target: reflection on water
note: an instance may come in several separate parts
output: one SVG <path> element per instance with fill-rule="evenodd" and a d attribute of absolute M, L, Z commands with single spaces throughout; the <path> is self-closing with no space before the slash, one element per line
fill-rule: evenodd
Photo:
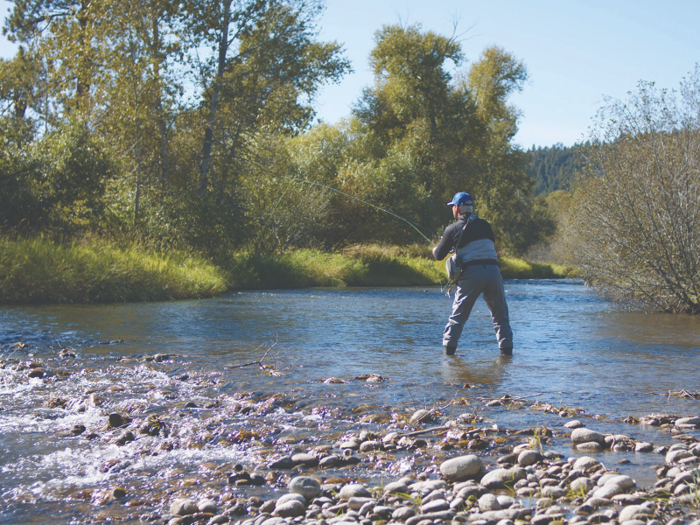
<path fill-rule="evenodd" d="M 0 357 L 54 359 L 53 367 L 72 366 L 77 370 L 62 381 L 26 380 L 26 370 L 0 369 L 0 449 L 3 459 L 0 482 L 6 502 L 41 505 L 25 521 L 41 522 L 41 509 L 56 513 L 49 501 L 69 497 L 79 488 L 101 486 L 108 482 L 169 485 L 168 472 L 195 472 L 204 461 L 251 461 L 249 451 L 215 445 L 230 429 L 257 423 L 237 414 L 223 413 L 213 429 L 203 426 L 198 411 L 214 400 L 244 393 L 261 399 L 281 391 L 293 401 L 295 414 L 272 408 L 258 423 L 276 427 L 269 432 L 325 432 L 336 437 L 348 428 L 334 429 L 331 424 L 355 425 L 324 420 L 322 415 L 363 405 L 383 414 L 398 408 L 441 407 L 458 398 L 486 399 L 511 394 L 609 416 L 604 431 L 628 433 L 653 443 L 665 438 L 657 429 L 619 424 L 619 418 L 662 412 L 684 415 L 700 414 L 700 401 L 664 394 L 681 391 L 700 392 L 700 317 L 620 311 L 581 284 L 558 281 L 508 281 L 506 289 L 515 337 L 515 353 L 511 359 L 499 356 L 488 309 L 478 300 L 454 358 L 442 356 L 441 336 L 452 302 L 436 288 L 313 290 L 238 293 L 212 300 L 143 304 L 0 307 Z M 133 411 L 144 416 L 174 413 L 182 420 L 179 442 L 205 444 L 164 454 L 143 455 L 141 448 L 148 438 L 139 438 L 137 446 L 117 446 L 104 437 L 90 441 L 67 437 L 76 424 L 99 428 L 109 411 Z M 521 429 L 544 424 L 560 428 L 565 420 L 554 414 L 494 407 L 489 416 L 499 424 Z M 281 377 L 271 377 L 255 368 L 226 368 L 258 360 L 274 344 L 265 362 L 275 366 Z M 73 366 L 56 358 L 58 348 L 74 347 L 78 356 Z M 158 365 L 143 364 L 144 356 L 168 353 L 178 357 Z M 353 379 L 369 372 L 388 379 L 373 385 Z M 653 470 L 635 471 L 639 483 L 653 483 Z M 651 455 L 640 459 L 631 454 L 635 464 L 649 466 L 659 459 Z M 0 513 L 0 523 L 13 521 L 14 515 Z M 188 401 L 194 404 L 193 413 L 179 411 Z M 68 402 L 65 408 L 55 408 L 56 397 Z M 101 398 L 90 405 L 90 392 L 97 392 Z M 323 384 L 331 376 L 346 382 Z M 81 411 L 71 404 L 76 400 L 86 404 Z"/>
<path fill-rule="evenodd" d="M 645 395 L 679 390 L 700 391 L 700 318 L 640 312 L 617 311 L 593 290 L 576 283 L 556 281 L 508 281 L 506 286 L 516 344 L 513 360 L 500 360 L 486 304 L 478 301 L 454 359 L 441 356 L 441 333 L 452 302 L 435 288 L 276 291 L 239 293 L 212 300 L 168 303 L 0 308 L 1 346 L 21 341 L 38 346 L 81 346 L 83 355 L 136 355 L 170 352 L 203 359 L 215 371 L 227 365 L 249 361 L 277 341 L 276 362 L 286 368 L 289 381 L 306 382 L 333 376 L 345 379 L 372 372 L 406 384 L 415 384 L 425 398 L 450 396 L 453 384 L 480 384 L 492 390 L 491 395 L 506 393 L 518 395 L 542 393 L 568 405 L 584 404 L 595 411 L 611 414 L 644 414 L 652 407 L 669 410 L 673 400 Z M 382 392 L 383 403 L 405 395 L 401 392 Z M 126 343 L 116 346 L 97 344 L 121 339 Z"/>

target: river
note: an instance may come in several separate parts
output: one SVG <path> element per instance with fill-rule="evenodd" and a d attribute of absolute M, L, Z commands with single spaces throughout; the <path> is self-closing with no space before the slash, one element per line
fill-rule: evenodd
<path fill-rule="evenodd" d="M 622 423 L 623 417 L 656 414 L 700 415 L 700 390 L 700 318 L 618 309 L 587 286 L 571 281 L 511 281 L 505 282 L 515 340 L 514 357 L 499 356 L 487 307 L 478 300 L 454 358 L 442 356 L 441 335 L 452 302 L 436 288 L 366 289 L 323 289 L 241 292 L 209 300 L 137 304 L 0 307 L 0 356 L 6 364 L 0 371 L 0 489 L 3 501 L 0 523 L 41 523 L 47 511 L 67 521 L 89 514 L 97 522 L 133 517 L 128 506 L 100 506 L 99 491 L 116 485 L 133 487 L 134 493 L 165 493 L 170 480 L 202 475 L 202 465 L 258 465 L 263 461 L 262 450 L 276 436 L 294 436 L 289 442 L 325 442 L 363 425 L 352 413 L 372 412 L 365 420 L 379 427 L 386 424 L 380 414 L 448 406 L 458 398 L 481 402 L 507 395 L 579 411 L 590 427 L 606 432 L 624 432 L 657 444 L 672 444 L 671 436 L 657 428 Z M 118 430 L 106 429 L 106 416 L 115 411 L 136 418 L 161 417 L 175 430 L 172 419 L 177 411 L 178 428 L 168 439 L 178 441 L 172 452 L 144 454 L 143 447 L 158 445 L 140 438 L 126 445 L 113 443 Z M 568 419 L 530 409 L 481 405 L 480 409 L 491 422 L 515 428 L 538 426 L 560 427 Z M 268 400 L 275 394 L 287 400 L 256 418 L 215 411 L 229 401 Z M 641 482 L 654 483 L 652 466 L 664 462 L 661 457 L 632 455 L 630 470 Z M 237 430 L 270 427 L 257 445 L 221 438 Z M 149 503 L 142 497 L 130 500 L 131 507 L 163 505 L 162 497 Z M 38 366 L 47 370 L 47 377 L 26 377 Z M 235 367 L 263 358 L 266 371 L 256 366 Z M 369 374 L 381 376 L 375 383 L 354 379 Z M 151 359 L 158 353 L 172 356 L 163 361 Z M 558 445 L 562 454 L 573 455 L 571 448 Z M 382 475 L 399 475 L 396 465 Z M 82 424 L 86 433 L 73 433 Z"/>

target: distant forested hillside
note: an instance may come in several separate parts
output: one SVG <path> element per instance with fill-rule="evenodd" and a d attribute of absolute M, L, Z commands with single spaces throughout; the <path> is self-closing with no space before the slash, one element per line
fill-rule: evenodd
<path fill-rule="evenodd" d="M 568 190 L 570 182 L 582 164 L 581 155 L 582 145 L 575 145 L 571 147 L 566 147 L 559 143 L 549 147 L 534 147 L 526 152 L 528 159 L 528 169 L 535 182 L 535 191 L 537 195 L 546 195 L 556 190 Z"/>

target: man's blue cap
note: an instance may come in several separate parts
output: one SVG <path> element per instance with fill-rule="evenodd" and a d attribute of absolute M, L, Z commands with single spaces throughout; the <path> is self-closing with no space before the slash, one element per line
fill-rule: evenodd
<path fill-rule="evenodd" d="M 472 205 L 473 201 L 472 197 L 466 192 L 457 192 L 452 199 L 452 201 L 447 203 L 447 206 L 462 205 Z"/>

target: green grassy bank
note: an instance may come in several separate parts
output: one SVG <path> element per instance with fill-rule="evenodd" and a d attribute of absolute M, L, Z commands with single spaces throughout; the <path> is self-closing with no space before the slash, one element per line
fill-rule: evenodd
<path fill-rule="evenodd" d="M 100 240 L 62 244 L 39 237 L 32 239 L 14 239 L 0 238 L 0 304 L 147 301 L 211 297 L 226 290 L 357 286 L 403 286 L 445 284 L 444 262 L 432 260 L 426 247 L 390 248 L 371 246 L 354 247 L 342 253 L 326 253 L 316 250 L 296 250 L 280 257 L 238 254 L 218 266 L 199 257 L 177 252 L 161 254 L 133 245 L 126 247 Z M 505 278 L 559 278 L 573 275 L 570 268 L 557 265 L 529 263 L 523 260 L 502 258 L 501 270 Z"/>

